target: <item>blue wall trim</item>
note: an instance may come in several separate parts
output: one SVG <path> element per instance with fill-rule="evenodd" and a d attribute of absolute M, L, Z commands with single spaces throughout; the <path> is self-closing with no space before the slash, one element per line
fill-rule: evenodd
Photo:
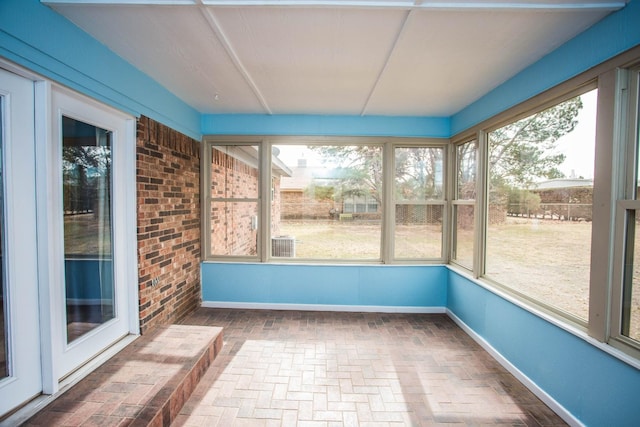
<path fill-rule="evenodd" d="M 204 135 L 299 135 L 346 136 L 379 136 L 449 138 L 450 132 L 450 119 L 446 118 L 379 116 L 332 116 L 310 115 L 264 115 L 242 114 L 231 114 L 227 115 L 203 115 L 201 130 Z"/>
<path fill-rule="evenodd" d="M 275 304 L 347 305 L 408 307 L 446 307 L 446 290 L 447 268 L 443 266 L 352 266 L 253 264 L 231 263 L 203 263 L 201 267 L 203 301 L 218 302 L 233 302 Z"/>
<path fill-rule="evenodd" d="M 1 0 L 0 5 L 0 55 L 28 69 L 135 116 L 144 115 L 173 128 L 193 138 L 200 139 L 200 114 L 156 82 L 135 68 L 63 17 L 37 0 Z"/>
<path fill-rule="evenodd" d="M 451 117 L 451 127 L 452 135 L 459 133 L 487 119 L 585 71 L 612 57 L 640 44 L 640 1 L 632 0 L 622 9 L 611 14 L 509 80 Z"/>
<path fill-rule="evenodd" d="M 637 426 L 640 419 L 640 407 L 638 399 L 640 395 L 640 371 L 603 351 L 580 338 L 554 325 L 524 309 L 504 299 L 451 270 L 448 277 L 448 309 L 485 340 L 511 363 L 583 423 L 590 426 Z"/>

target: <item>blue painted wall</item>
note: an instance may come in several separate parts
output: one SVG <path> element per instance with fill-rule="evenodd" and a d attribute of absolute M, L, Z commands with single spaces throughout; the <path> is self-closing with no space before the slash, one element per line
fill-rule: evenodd
<path fill-rule="evenodd" d="M 0 0 L 0 55 L 20 65 L 135 116 L 144 115 L 200 140 L 200 114 L 156 82 L 135 68 L 60 15 L 37 0 Z"/>
<path fill-rule="evenodd" d="M 447 268 L 443 266 L 407 266 L 299 265 L 220 263 L 203 263 L 201 268 L 202 272 L 202 293 L 203 301 L 273 304 L 349 305 L 369 306 L 446 307 L 446 292 Z"/>
<path fill-rule="evenodd" d="M 593 67 L 610 58 L 640 44 L 640 0 L 631 0 L 624 9 L 613 13 L 521 72 L 475 102 L 451 117 L 451 134 L 454 135 L 534 96 Z"/>
<path fill-rule="evenodd" d="M 509 361 L 583 423 L 589 426 L 638 426 L 640 422 L 640 371 L 570 333 L 511 303 L 451 270 L 448 276 L 448 308 Z"/>
<path fill-rule="evenodd" d="M 202 115 L 202 133 L 213 135 L 309 135 L 336 136 L 380 136 L 413 137 L 448 138 L 450 134 L 450 118 L 371 116 L 329 116 L 307 115 L 253 115 L 231 114 L 229 115 Z"/>

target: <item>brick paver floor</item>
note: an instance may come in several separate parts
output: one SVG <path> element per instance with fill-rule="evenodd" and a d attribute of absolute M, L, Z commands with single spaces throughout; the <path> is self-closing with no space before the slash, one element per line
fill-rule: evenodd
<path fill-rule="evenodd" d="M 188 324 L 224 327 L 224 347 L 176 418 L 175 426 L 389 426 L 476 425 L 557 426 L 566 424 L 445 315 L 276 311 L 213 309 L 201 308 L 183 322 Z"/>

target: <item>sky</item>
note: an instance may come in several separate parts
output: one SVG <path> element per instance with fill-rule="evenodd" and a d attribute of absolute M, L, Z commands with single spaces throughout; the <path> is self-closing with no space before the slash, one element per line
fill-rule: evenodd
<path fill-rule="evenodd" d="M 568 177 L 572 177 L 572 170 L 576 177 L 583 177 L 587 179 L 592 179 L 594 174 L 595 148 L 596 109 L 597 99 L 597 89 L 583 95 L 582 96 L 583 106 L 578 115 L 578 124 L 574 131 L 560 138 L 557 142 L 555 153 L 563 153 L 567 156 L 565 162 L 560 166 L 560 170 Z"/>

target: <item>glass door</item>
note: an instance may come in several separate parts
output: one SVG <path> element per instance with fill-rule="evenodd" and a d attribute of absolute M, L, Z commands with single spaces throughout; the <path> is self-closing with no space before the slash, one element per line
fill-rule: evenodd
<path fill-rule="evenodd" d="M 37 268 L 36 211 L 35 188 L 34 109 L 34 82 L 0 69 L 0 417 L 42 392 L 42 377 L 41 373 Z"/>
<path fill-rule="evenodd" d="M 52 90 L 52 137 L 46 149 L 50 151 L 46 160 L 49 167 L 47 213 L 53 226 L 50 232 L 49 265 L 53 266 L 51 274 L 56 341 L 53 352 L 58 380 L 63 378 L 127 334 L 132 331 L 130 321 L 131 294 L 136 288 L 136 268 L 135 239 L 135 215 L 135 186 L 135 156 L 130 117 L 75 93 L 54 86 Z"/>

